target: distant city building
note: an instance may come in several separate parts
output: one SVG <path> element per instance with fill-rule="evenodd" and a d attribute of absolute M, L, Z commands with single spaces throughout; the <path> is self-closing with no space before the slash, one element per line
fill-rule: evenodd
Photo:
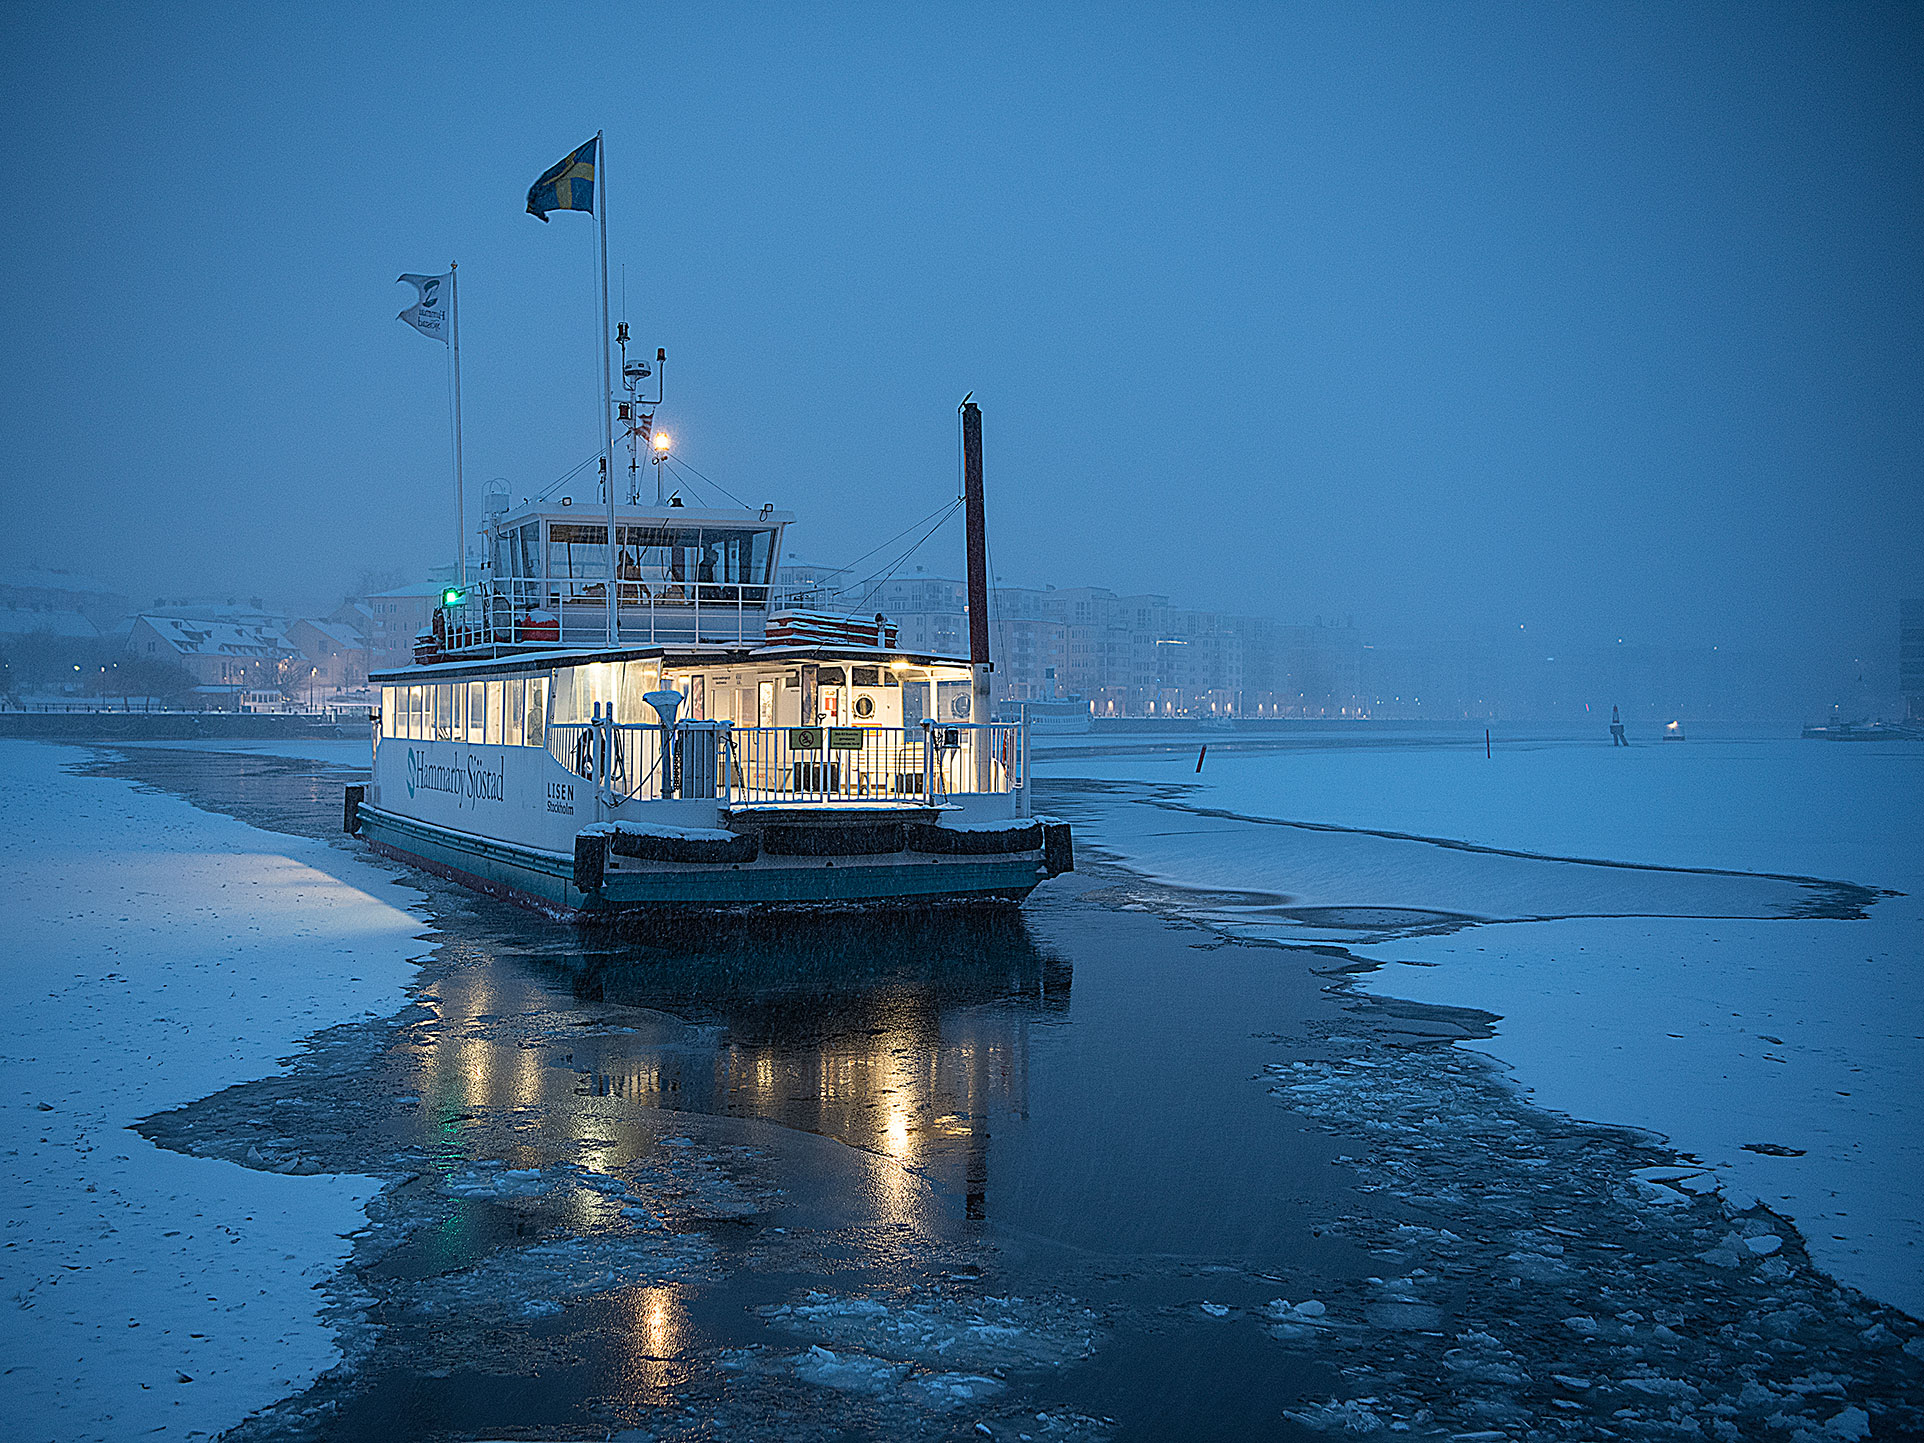
<path fill-rule="evenodd" d="M 97 638 L 133 611 L 128 598 L 101 583 L 73 572 L 29 567 L 0 579 L 0 637 L 39 635 L 83 641 Z"/>
<path fill-rule="evenodd" d="M 137 659 L 175 664 L 196 680 L 195 691 L 202 704 L 215 709 L 259 709 L 270 695 L 278 704 L 300 654 L 277 625 L 144 613 L 135 618 L 128 634 L 127 651 Z"/>
<path fill-rule="evenodd" d="M 369 652 L 365 637 L 354 628 L 340 621 L 297 619 L 287 627 L 286 639 L 300 654 L 292 665 L 289 684 L 293 692 L 318 705 L 337 692 L 362 689 L 368 680 Z"/>
<path fill-rule="evenodd" d="M 67 609 L 58 610 L 27 607 L 0 606 L 0 644 L 7 638 L 30 637 L 43 637 L 77 641 L 97 641 L 101 634 L 93 622 L 80 612 Z"/>
<path fill-rule="evenodd" d="M 847 594 L 854 580 L 850 570 L 817 563 L 797 561 L 792 553 L 777 569 L 776 579 L 778 589 L 784 598 L 797 604 L 815 606 L 842 606 L 857 599 Z"/>
<path fill-rule="evenodd" d="M 365 616 L 366 626 L 363 632 L 368 656 L 368 669 L 378 671 L 412 664 L 415 637 L 422 628 L 428 626 L 447 583 L 446 579 L 432 579 L 387 590 L 356 599 L 354 609 Z"/>

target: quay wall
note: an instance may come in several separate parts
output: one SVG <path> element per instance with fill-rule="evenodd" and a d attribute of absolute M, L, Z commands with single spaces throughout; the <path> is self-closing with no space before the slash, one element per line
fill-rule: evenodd
<path fill-rule="evenodd" d="M 0 737 L 54 741 L 268 740 L 365 740 L 369 733 L 366 721 L 339 723 L 311 716 L 267 713 L 66 711 L 39 712 L 0 710 Z"/>

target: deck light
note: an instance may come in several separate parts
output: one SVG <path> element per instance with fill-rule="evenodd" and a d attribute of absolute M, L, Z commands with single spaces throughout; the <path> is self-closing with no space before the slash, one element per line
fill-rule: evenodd
<path fill-rule="evenodd" d="M 652 439 L 652 444 L 655 450 L 665 453 L 669 448 L 671 439 L 667 432 L 657 432 Z"/>

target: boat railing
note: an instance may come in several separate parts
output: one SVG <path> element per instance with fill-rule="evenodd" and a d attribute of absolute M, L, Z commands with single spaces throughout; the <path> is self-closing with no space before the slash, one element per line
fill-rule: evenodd
<path fill-rule="evenodd" d="M 928 721 L 910 727 L 737 727 L 729 722 L 682 722 L 664 759 L 663 730 L 658 724 L 617 722 L 604 714 L 584 723 L 550 723 L 547 734 L 549 750 L 564 766 L 597 788 L 608 805 L 673 798 L 716 800 L 724 805 L 932 805 L 956 796 L 1006 793 L 1026 786 L 1029 764 L 1026 727 L 1019 722 L 940 724 Z"/>
<path fill-rule="evenodd" d="M 446 651 L 488 645 L 584 647 L 608 644 L 608 582 L 604 579 L 576 578 L 525 579 L 488 577 L 475 586 L 461 605 L 447 609 L 443 645 Z M 641 645 L 757 641 L 762 638 L 774 590 L 770 585 L 673 579 L 616 581 L 618 644 Z"/>

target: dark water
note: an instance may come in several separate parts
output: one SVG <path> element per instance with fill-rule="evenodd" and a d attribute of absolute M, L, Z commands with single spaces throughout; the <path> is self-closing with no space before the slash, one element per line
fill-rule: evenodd
<path fill-rule="evenodd" d="M 1026 908 L 704 923 L 667 933 L 579 932 L 411 873 L 445 939 L 401 1025 L 343 1029 L 316 1064 L 156 1121 L 154 1136 L 214 1155 L 260 1144 L 263 1119 L 281 1134 L 281 1151 L 336 1169 L 421 1174 L 392 1194 L 405 1243 L 368 1242 L 361 1274 L 385 1333 L 305 1404 L 326 1403 L 330 1437 L 459 1436 L 464 1430 L 642 1424 L 664 1407 L 681 1424 L 727 1415 L 742 1427 L 942 1435 L 1019 1409 L 1082 1415 L 1063 1436 L 1213 1437 L 1229 1419 L 1268 1426 L 1326 1371 L 1199 1311 L 1201 1300 L 1255 1307 L 1291 1284 L 1368 1272 L 1359 1249 L 1324 1232 L 1349 1186 L 1329 1138 L 1281 1111 L 1252 1080 L 1312 1013 L 1334 1012 L 1306 959 L 1113 908 L 1083 877 L 1044 888 Z M 424 1285 L 542 1239 L 619 1230 L 566 1186 L 523 1198 L 451 1199 L 434 1184 L 479 1161 L 634 1179 L 674 1148 L 714 1172 L 677 1203 L 672 1186 L 652 1193 L 677 1235 L 704 1232 L 704 1259 L 651 1287 L 653 1349 L 638 1367 L 626 1318 L 634 1287 L 585 1294 L 556 1316 L 524 1320 L 490 1304 L 469 1318 L 421 1314 Z M 744 1348 L 784 1356 L 809 1345 L 753 1312 L 813 1289 L 915 1305 L 994 1295 L 1034 1304 L 1022 1325 L 1043 1339 L 1003 1370 L 994 1405 L 952 1416 L 851 1392 L 723 1370 L 719 1355 Z M 272 758 L 130 751 L 112 768 L 262 826 L 324 835 L 337 823 L 339 774 Z M 1087 1313 L 1100 1342 L 1086 1358 L 1049 1328 Z M 256 1429 L 262 1436 L 314 1426 L 293 1407 Z M 539 1290 L 541 1278 L 507 1271 L 501 1288 Z"/>
<path fill-rule="evenodd" d="M 150 1120 L 142 1129 L 166 1147 L 286 1170 L 366 1171 L 390 1179 L 330 1304 L 347 1361 L 311 1389 L 243 1425 L 237 1438 L 1284 1438 L 1399 1421 L 1411 1436 L 1484 1436 L 1603 1437 L 1564 1425 L 1629 1409 L 1681 1434 L 1726 1415 L 1653 1414 L 1638 1369 L 1689 1371 L 1701 1403 L 1782 1372 L 1784 1389 L 1727 1405 L 1740 1421 L 1802 1406 L 1789 1381 L 1819 1366 L 1870 1377 L 1865 1329 L 1907 1326 L 1807 1269 L 1754 1277 L 1697 1260 L 1731 1226 L 1711 1198 L 1653 1214 L 1631 1187 L 1630 1169 L 1675 1161 L 1648 1140 L 1534 1113 L 1481 1061 L 1436 1045 L 1477 1033 L 1490 1018 L 1377 1000 L 1347 990 L 1342 948 L 1256 946 L 1144 910 L 1126 876 L 1086 872 L 1045 885 L 1022 909 L 701 923 L 664 933 L 578 932 L 415 874 L 443 943 L 400 1016 L 323 1033 L 291 1070 Z M 263 826 L 324 836 L 338 827 L 340 773 L 276 759 L 131 750 L 104 766 Z M 1563 1319 L 1593 1313 L 1668 1320 L 1647 1344 L 1618 1343 L 1608 1362 L 1584 1354 Z M 1315 1297 L 1341 1329 L 1275 1323 L 1271 1301 Z M 1886 1371 L 1857 1389 L 1913 1389 L 1902 1352 L 1878 1352 Z M 1801 1308 L 1783 1343 L 1742 1327 Z M 1516 1257 L 1540 1258 L 1543 1274 L 1523 1287 Z M 1554 1378 L 1584 1374 L 1580 1404 Z"/>

